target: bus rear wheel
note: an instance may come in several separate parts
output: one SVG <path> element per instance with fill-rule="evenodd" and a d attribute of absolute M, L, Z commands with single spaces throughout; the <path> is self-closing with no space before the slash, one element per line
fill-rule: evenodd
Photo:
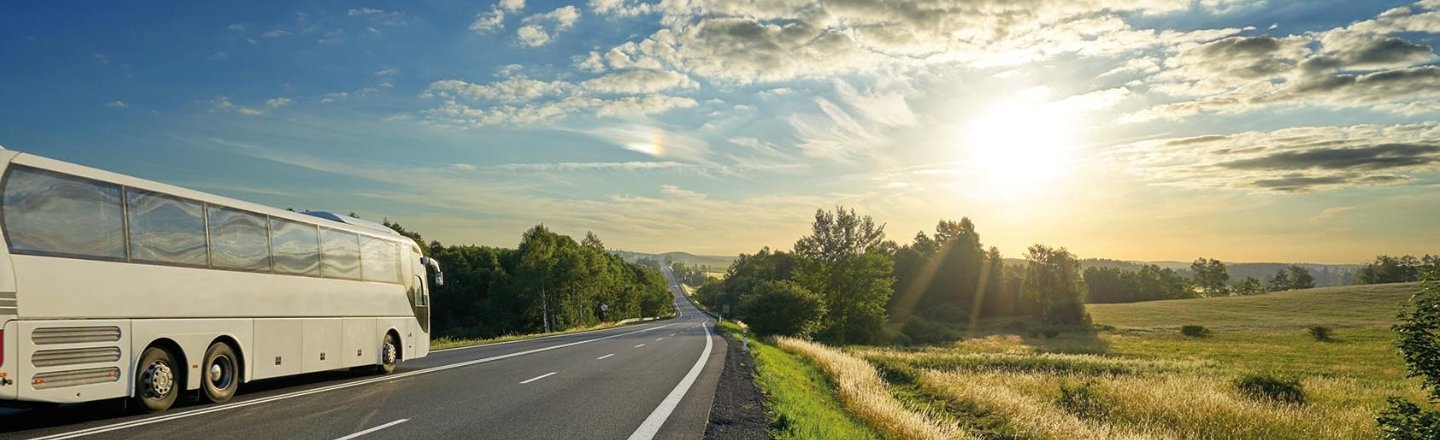
<path fill-rule="evenodd" d="M 381 353 L 381 364 L 376 367 L 376 372 L 383 375 L 392 373 L 395 369 L 399 354 L 399 350 L 395 338 L 392 333 L 386 333 L 382 340 Z"/>
<path fill-rule="evenodd" d="M 215 403 L 222 403 L 232 398 L 238 387 L 239 380 L 237 356 L 229 345 L 223 342 L 215 342 L 207 350 L 204 357 L 205 368 L 201 371 L 202 377 L 202 387 L 205 397 Z"/>
<path fill-rule="evenodd" d="M 181 384 L 176 369 L 176 358 L 170 351 L 162 347 L 154 346 L 145 349 L 136 365 L 134 394 L 133 399 L 140 407 L 149 412 L 161 412 L 171 407 L 180 393 Z"/>

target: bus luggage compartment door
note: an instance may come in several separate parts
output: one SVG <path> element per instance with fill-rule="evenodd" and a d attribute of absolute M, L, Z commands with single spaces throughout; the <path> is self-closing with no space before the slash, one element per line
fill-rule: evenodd
<path fill-rule="evenodd" d="M 132 385 L 132 373 L 133 351 L 129 341 L 130 325 L 129 320 L 66 320 L 62 321 L 20 321 L 15 342 L 19 349 L 18 358 L 6 362 L 16 362 L 19 373 L 15 379 L 20 400 L 62 403 L 72 403 L 127 396 Z"/>

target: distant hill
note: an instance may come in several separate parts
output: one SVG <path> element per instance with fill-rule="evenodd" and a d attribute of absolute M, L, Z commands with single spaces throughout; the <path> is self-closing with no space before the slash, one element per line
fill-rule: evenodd
<path fill-rule="evenodd" d="M 708 266 L 713 270 L 719 272 L 725 271 L 735 259 L 735 256 L 717 256 L 697 255 L 686 252 L 675 251 L 656 254 L 621 250 L 616 250 L 611 251 L 629 262 L 635 262 L 643 258 L 650 258 L 663 263 L 669 261 L 679 261 L 689 265 Z"/>
<path fill-rule="evenodd" d="M 1095 323 L 1123 328 L 1156 329 L 1170 329 L 1192 324 L 1215 328 L 1302 328 L 1314 325 L 1338 327 L 1387 327 L 1395 322 L 1401 304 L 1420 290 L 1417 282 L 1373 285 L 1326 287 L 1247 296 L 1170 300 L 1117 304 L 1089 304 L 1086 308 Z"/>

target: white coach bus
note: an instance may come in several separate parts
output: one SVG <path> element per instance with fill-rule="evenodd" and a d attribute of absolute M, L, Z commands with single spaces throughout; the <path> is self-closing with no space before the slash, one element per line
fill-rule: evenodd
<path fill-rule="evenodd" d="M 369 366 L 388 374 L 400 360 L 426 356 L 429 343 L 429 285 L 442 282 L 438 264 L 423 257 L 417 243 L 379 224 L 326 213 L 294 213 L 0 148 L 0 263 L 0 405 L 28 402 L 67 403 L 126 397 L 150 412 L 167 410 L 181 393 L 195 393 L 217 403 L 230 399 L 241 382 L 320 371 Z"/>

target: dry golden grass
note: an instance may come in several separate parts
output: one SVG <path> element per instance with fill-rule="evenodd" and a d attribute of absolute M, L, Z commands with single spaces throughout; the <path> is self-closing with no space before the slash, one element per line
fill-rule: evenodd
<path fill-rule="evenodd" d="M 792 338 L 781 337 L 775 339 L 776 345 L 788 351 L 800 354 L 820 366 L 835 383 L 842 403 L 853 415 L 892 438 L 905 439 L 935 439 L 970 438 L 968 434 L 953 427 L 944 426 L 925 415 L 909 411 L 890 394 L 886 384 L 880 377 L 875 368 L 865 361 L 827 346 Z"/>
<path fill-rule="evenodd" d="M 942 391 L 950 397 L 1000 413 L 1019 434 L 1044 439 L 1101 439 L 1122 438 L 1173 439 L 1344 439 L 1377 437 L 1372 411 L 1362 406 L 1336 405 L 1346 394 L 1362 392 L 1355 382 L 1342 379 L 1309 378 L 1302 382 L 1310 401 L 1302 406 L 1254 400 L 1238 394 L 1228 378 L 1174 374 L 1142 375 L 1059 375 L 1043 373 L 977 372 L 940 372 L 926 369 L 919 378 L 921 386 Z M 1058 403 L 1061 382 L 1075 384 L 1088 382 L 1100 403 L 1093 414 L 1075 414 Z"/>

